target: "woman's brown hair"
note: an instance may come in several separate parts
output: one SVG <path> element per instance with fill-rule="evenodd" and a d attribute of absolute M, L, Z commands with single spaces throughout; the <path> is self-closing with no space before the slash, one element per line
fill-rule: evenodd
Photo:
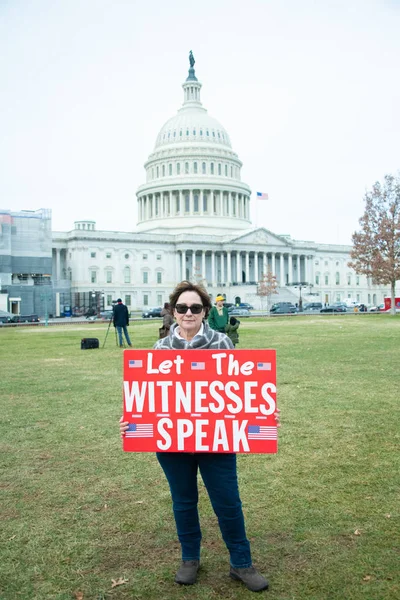
<path fill-rule="evenodd" d="M 201 299 L 202 304 L 204 308 L 205 314 L 206 319 L 211 308 L 211 301 L 209 295 L 206 290 L 202 285 L 196 284 L 186 280 L 184 280 L 177 285 L 169 297 L 170 303 L 170 310 L 172 314 L 176 306 L 178 300 L 181 294 L 188 291 L 192 291 L 198 294 Z"/>

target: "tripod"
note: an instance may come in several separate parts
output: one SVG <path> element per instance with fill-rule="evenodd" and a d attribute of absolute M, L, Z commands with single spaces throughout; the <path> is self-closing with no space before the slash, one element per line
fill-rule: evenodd
<path fill-rule="evenodd" d="M 111 324 L 113 321 L 113 316 L 112 316 L 109 321 L 109 322 L 105 338 L 103 344 L 102 348 L 104 349 L 108 335 L 111 325 Z M 115 327 L 114 329 L 115 333 L 115 338 L 116 344 L 118 347 L 117 335 L 117 331 Z"/>

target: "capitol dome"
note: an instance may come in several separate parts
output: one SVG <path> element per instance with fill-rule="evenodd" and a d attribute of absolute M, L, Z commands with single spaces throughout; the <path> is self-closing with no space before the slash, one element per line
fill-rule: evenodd
<path fill-rule="evenodd" d="M 146 183 L 137 190 L 138 220 L 138 231 L 167 229 L 171 232 L 192 229 L 216 229 L 239 230 L 248 229 L 250 225 L 250 189 L 240 178 L 242 164 L 232 147 L 228 132 L 215 118 L 211 117 L 203 106 L 200 99 L 201 84 L 197 79 L 192 63 L 188 76 L 183 84 L 184 102 L 178 112 L 163 125 L 156 139 L 155 147 L 145 164 L 146 174 Z"/>

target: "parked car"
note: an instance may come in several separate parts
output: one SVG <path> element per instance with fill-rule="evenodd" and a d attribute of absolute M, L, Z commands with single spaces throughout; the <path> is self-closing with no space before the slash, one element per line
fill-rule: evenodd
<path fill-rule="evenodd" d="M 385 307 L 384 303 L 381 303 L 381 304 L 373 306 L 369 309 L 369 312 L 383 312 L 385 311 Z"/>
<path fill-rule="evenodd" d="M 340 313 L 347 312 L 347 308 L 343 305 L 328 305 L 320 310 L 320 313 Z"/>
<path fill-rule="evenodd" d="M 107 310 L 100 312 L 100 316 L 102 320 L 104 320 L 109 321 L 113 316 L 113 310 Z"/>
<path fill-rule="evenodd" d="M 250 317 L 251 315 L 250 311 L 246 308 L 235 307 L 229 311 L 229 315 L 232 316 Z"/>
<path fill-rule="evenodd" d="M 16 323 L 36 322 L 40 322 L 38 315 L 34 314 L 30 314 L 32 315 L 15 315 L 11 318 L 11 322 Z"/>
<path fill-rule="evenodd" d="M 306 303 L 303 307 L 303 311 L 319 311 L 323 308 L 323 304 L 320 302 L 313 302 L 309 303 Z"/>
<path fill-rule="evenodd" d="M 247 303 L 240 303 L 239 306 L 239 308 L 244 308 L 249 310 L 253 310 L 254 308 L 251 304 Z"/>
<path fill-rule="evenodd" d="M 348 308 L 349 307 L 345 304 L 341 302 L 336 302 L 332 305 L 339 308 L 338 312 L 347 312 Z"/>
<path fill-rule="evenodd" d="M 294 305 L 290 302 L 278 302 L 274 304 L 273 304 L 270 310 L 270 313 L 275 314 L 292 314 L 297 312 L 296 306 Z"/>
<path fill-rule="evenodd" d="M 154 307 L 142 311 L 142 318 L 150 318 L 161 317 L 161 315 L 162 307 Z"/>
<path fill-rule="evenodd" d="M 0 325 L 3 325 L 5 323 L 9 323 L 11 322 L 11 318 L 7 316 L 3 315 L 0 315 Z"/>

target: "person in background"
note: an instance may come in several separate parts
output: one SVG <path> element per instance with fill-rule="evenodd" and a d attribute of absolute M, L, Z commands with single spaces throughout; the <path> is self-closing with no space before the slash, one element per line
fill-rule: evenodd
<path fill-rule="evenodd" d="M 239 335 L 238 330 L 240 323 L 240 321 L 233 316 L 231 316 L 229 320 L 229 322 L 225 327 L 225 332 L 232 342 L 235 348 L 239 341 Z"/>
<path fill-rule="evenodd" d="M 215 300 L 216 305 L 213 307 L 211 309 L 208 316 L 208 323 L 211 328 L 216 331 L 223 333 L 225 333 L 225 327 L 228 323 L 229 318 L 228 309 L 224 305 L 225 300 L 223 296 L 218 295 Z"/>
<path fill-rule="evenodd" d="M 177 531 L 182 551 L 182 561 L 175 577 L 175 583 L 189 585 L 195 584 L 200 564 L 201 533 L 198 510 L 198 470 L 200 472 L 214 511 L 217 516 L 221 533 L 230 555 L 230 578 L 243 582 L 250 591 L 259 592 L 268 588 L 268 582 L 253 566 L 249 542 L 246 535 L 243 511 L 238 488 L 236 454 L 232 453 L 188 452 L 158 452 L 157 458 L 166 476 L 170 488 Z M 157 341 L 153 347 L 157 350 L 179 349 L 233 349 L 233 344 L 227 336 L 210 328 L 207 322 L 207 317 L 211 307 L 210 297 L 204 287 L 183 280 L 170 295 L 170 309 L 176 321 L 171 327 L 169 336 Z M 123 438 L 129 424 L 120 418 L 120 433 Z M 275 419 L 279 424 L 279 409 L 276 410 Z"/>
<path fill-rule="evenodd" d="M 163 317 L 163 323 L 162 327 L 159 328 L 159 338 L 161 339 L 169 335 L 171 325 L 173 324 L 174 320 L 174 319 L 170 311 L 170 303 L 166 302 L 161 312 L 161 316 Z"/>
<path fill-rule="evenodd" d="M 117 303 L 114 307 L 113 312 L 113 324 L 116 329 L 118 333 L 119 346 L 123 348 L 123 339 L 122 332 L 124 333 L 128 346 L 132 346 L 130 338 L 128 332 L 127 327 L 129 324 L 129 313 L 127 308 L 122 302 L 121 298 L 117 298 Z"/>

